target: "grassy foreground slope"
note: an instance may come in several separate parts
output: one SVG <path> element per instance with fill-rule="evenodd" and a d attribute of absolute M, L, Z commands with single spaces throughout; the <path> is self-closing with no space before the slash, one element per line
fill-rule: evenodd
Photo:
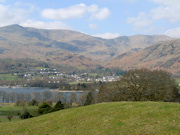
<path fill-rule="evenodd" d="M 94 135 L 103 134 L 109 134 L 113 135 L 126 134 L 169 134 L 178 135 L 180 132 L 180 104 L 176 103 L 152 102 L 116 102 L 112 103 L 104 103 L 82 107 L 64 110 L 42 116 L 20 121 L 14 122 L 10 122 L 0 123 L 0 128 L 1 134 L 28 134 L 32 135 L 37 134 L 47 134 L 58 135 L 62 134 L 71 135 L 76 134 L 89 135 L 96 134 Z"/>

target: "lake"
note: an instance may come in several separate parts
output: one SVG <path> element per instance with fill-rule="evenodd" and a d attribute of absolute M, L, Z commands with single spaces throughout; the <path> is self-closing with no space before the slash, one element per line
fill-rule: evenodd
<path fill-rule="evenodd" d="M 21 87 L 19 88 L 0 88 L 0 90 L 2 90 L 6 92 L 10 92 L 21 93 L 28 93 L 32 94 L 34 92 L 38 92 L 42 93 L 44 91 L 51 91 L 54 89 L 44 88 L 30 87 Z"/>
<path fill-rule="evenodd" d="M 12 88 L 6 88 L 0 87 L 0 91 L 3 91 L 7 93 L 13 92 L 18 93 L 29 94 L 27 93 L 31 94 L 31 95 L 33 99 L 33 93 L 36 92 L 43 93 L 45 91 L 50 91 L 55 94 L 56 94 L 57 90 L 58 89 L 43 88 L 32 87 L 28 87 Z M 58 91 L 59 93 L 63 93 L 64 96 L 67 101 L 69 101 L 70 97 L 71 94 L 74 93 L 76 94 L 77 98 L 78 101 L 79 99 L 82 94 L 86 94 L 89 92 L 79 91 Z M 1 102 L 3 101 L 0 99 L 0 103 Z M 1 99 L 2 97 L 1 95 L 0 97 Z"/>

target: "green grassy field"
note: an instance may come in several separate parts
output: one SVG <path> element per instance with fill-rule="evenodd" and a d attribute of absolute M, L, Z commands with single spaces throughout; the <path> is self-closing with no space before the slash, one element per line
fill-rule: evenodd
<path fill-rule="evenodd" d="M 18 111 L 21 111 L 22 109 L 22 107 L 20 106 L 16 106 L 13 104 L 0 104 L 0 121 L 3 122 L 7 122 L 8 120 L 6 116 L 10 114 L 14 116 L 12 120 L 13 121 L 21 120 L 18 118 Z M 27 108 L 28 112 L 29 112 L 33 115 L 37 115 L 37 108 L 39 107 L 35 106 L 24 106 Z"/>
<path fill-rule="evenodd" d="M 11 111 L 12 113 L 10 114 L 17 115 L 17 112 L 23 108 L 20 106 L 15 106 L 14 104 L 2 105 L 0 103 L 1 108 L 0 106 L 0 116 L 4 116 L 10 113 Z M 25 106 L 28 110 L 29 111 L 31 112 L 38 108 L 37 106 L 30 106 L 27 105 Z"/>
<path fill-rule="evenodd" d="M 8 118 L 5 116 L 0 116 L 0 122 L 3 123 L 1 122 L 5 123 L 3 122 L 9 122 Z M 12 117 L 11 122 L 16 121 L 20 121 L 21 119 L 17 116 L 13 116 L 13 119 Z"/>
<path fill-rule="evenodd" d="M 80 66 L 73 66 L 76 68 L 81 71 L 81 70 L 85 70 L 87 68 Z"/>
<path fill-rule="evenodd" d="M 9 73 L 10 74 L 0 74 L 0 80 L 11 81 L 16 80 L 20 80 L 22 79 L 17 76 L 15 76 Z"/>
<path fill-rule="evenodd" d="M 0 80 L 8 81 L 21 80 L 23 79 L 17 76 L 15 76 L 11 74 L 0 74 Z"/>
<path fill-rule="evenodd" d="M 91 77 L 95 77 L 99 75 L 96 73 L 89 73 L 87 74 Z"/>
<path fill-rule="evenodd" d="M 41 69 L 47 69 L 43 67 L 34 67 L 34 69 L 40 70 Z"/>
<path fill-rule="evenodd" d="M 162 135 L 169 134 L 178 135 L 180 132 L 180 104 L 176 103 L 151 102 L 116 102 L 114 103 L 104 103 L 82 107 L 62 110 L 60 111 L 29 119 L 25 120 L 10 122 L 5 122 L 0 124 L 0 130 L 2 135 L 15 134 L 23 134 L 36 135 L 34 134 L 42 135 L 46 134 L 53 135 L 76 135 L 74 134 L 83 135 L 109 135 L 134 134 L 132 135 L 158 134 L 156 135 L 164 134 Z"/>
<path fill-rule="evenodd" d="M 84 84 L 82 83 L 89 84 L 93 82 L 80 81 L 76 82 L 71 82 L 69 83 L 70 85 L 79 84 L 77 83 Z"/>

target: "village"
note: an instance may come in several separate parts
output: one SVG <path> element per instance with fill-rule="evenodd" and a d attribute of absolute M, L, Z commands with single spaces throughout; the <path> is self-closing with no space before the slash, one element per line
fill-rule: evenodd
<path fill-rule="evenodd" d="M 51 68 L 45 68 L 37 69 L 30 67 L 29 66 L 29 71 L 24 73 L 12 73 L 13 76 L 16 76 L 21 77 L 29 81 L 35 79 L 35 78 L 46 79 L 47 81 L 47 77 L 49 79 L 48 83 L 60 83 L 59 79 L 60 80 L 65 80 L 69 83 L 83 82 L 111 82 L 119 80 L 119 76 L 117 76 L 114 74 L 111 76 L 107 76 L 89 75 L 88 73 L 72 74 L 67 74 L 64 72 L 60 72 L 55 69 Z"/>

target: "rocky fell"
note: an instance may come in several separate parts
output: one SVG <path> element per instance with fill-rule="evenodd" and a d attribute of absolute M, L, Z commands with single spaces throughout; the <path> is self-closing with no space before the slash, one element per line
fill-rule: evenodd
<path fill-rule="evenodd" d="M 1 53 L 11 51 L 11 55 L 12 53 L 11 49 L 15 53 L 20 57 L 20 55 L 24 57 L 28 52 L 32 54 L 33 53 L 39 55 L 43 53 L 50 52 L 56 50 L 60 50 L 67 51 L 72 53 L 81 54 L 92 58 L 104 60 L 109 60 L 119 55 L 120 54 L 132 49 L 137 50 L 137 49 L 146 47 L 154 43 L 165 41 L 173 39 L 167 36 L 155 35 L 150 36 L 142 35 L 138 35 L 127 37 L 129 36 L 124 36 L 113 39 L 108 39 L 110 40 L 99 38 L 93 37 L 79 32 L 67 30 L 46 30 L 30 28 L 22 27 L 18 25 L 9 25 L 11 26 L 1 27 L 0 30 L 0 41 Z M 17 52 L 18 50 L 22 53 Z M 21 49 L 25 49 L 24 51 Z"/>
<path fill-rule="evenodd" d="M 158 43 L 144 49 L 137 52 L 129 53 L 124 53 L 120 55 L 106 65 L 109 67 L 119 67 L 125 70 L 133 69 L 138 68 L 160 69 L 162 69 L 168 71 L 172 73 L 180 73 L 180 39 L 176 39 L 176 40 L 161 42 L 163 43 Z"/>
<path fill-rule="evenodd" d="M 179 65 L 175 64 L 178 63 L 179 55 L 177 56 L 176 52 L 174 52 L 172 47 L 172 55 L 168 50 L 167 52 L 168 54 L 165 53 L 167 49 L 171 48 L 168 44 L 173 44 L 176 49 L 178 45 L 178 42 L 176 46 L 175 45 L 178 40 L 166 42 L 162 42 L 165 41 L 172 40 L 173 38 L 161 35 L 153 35 L 145 36 L 147 35 L 124 36 L 113 39 L 104 39 L 91 36 L 79 32 L 67 30 L 47 30 L 31 28 L 24 27 L 17 25 L 9 25 L 11 26 L 1 27 L 0 30 L 0 58 L 10 58 L 14 59 L 27 58 L 35 59 L 41 61 L 49 62 L 57 64 L 76 66 L 87 67 L 95 67 L 98 65 L 102 65 L 107 66 L 106 62 L 109 62 L 108 67 L 118 66 L 125 70 L 134 68 L 138 67 L 163 68 L 168 69 L 168 71 L 173 69 L 173 72 L 176 72 L 175 68 Z M 157 43 L 158 44 L 151 47 L 147 46 Z M 168 46 L 161 47 L 164 43 Z M 140 50 L 147 47 L 145 50 Z M 162 60 L 165 58 L 167 60 Z"/>

